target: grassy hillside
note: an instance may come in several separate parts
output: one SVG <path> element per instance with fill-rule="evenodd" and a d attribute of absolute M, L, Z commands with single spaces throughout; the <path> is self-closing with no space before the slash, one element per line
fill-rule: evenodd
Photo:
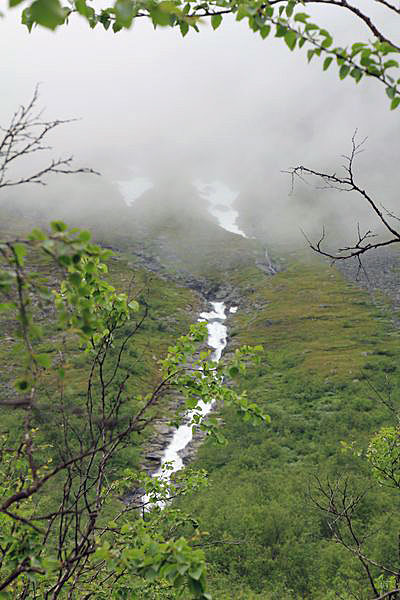
<path fill-rule="evenodd" d="M 372 488 L 363 500 L 358 523 L 360 529 L 375 531 L 367 545 L 377 561 L 395 561 L 397 543 L 399 498 L 390 491 L 373 486 L 363 459 L 342 450 L 341 441 L 356 441 L 360 448 L 365 446 L 371 434 L 391 419 L 390 413 L 371 388 L 371 384 L 387 398 L 388 393 L 396 401 L 399 390 L 398 358 L 400 349 L 399 332 L 393 329 L 386 303 L 373 304 L 367 293 L 346 282 L 337 271 L 317 261 L 303 261 L 289 258 L 286 270 L 273 277 L 265 276 L 255 269 L 230 274 L 231 280 L 241 289 L 242 301 L 231 328 L 231 348 L 242 343 L 263 344 L 265 350 L 262 364 L 241 377 L 238 384 L 249 392 L 250 399 L 262 405 L 272 418 L 271 426 L 253 428 L 227 409 L 222 410 L 228 444 L 221 448 L 207 441 L 199 451 L 196 465 L 210 472 L 210 488 L 184 504 L 199 515 L 200 526 L 209 533 L 207 553 L 212 569 L 215 598 L 311 599 L 346 598 L 349 588 L 358 593 L 357 598 L 370 598 L 361 564 L 332 540 L 325 516 L 315 506 L 309 496 L 317 475 L 324 482 L 348 476 L 357 491 Z"/>
<path fill-rule="evenodd" d="M 362 456 L 343 450 L 342 441 L 353 442 L 363 450 L 373 432 L 392 419 L 389 411 L 379 397 L 397 399 L 399 390 L 398 358 L 400 347 L 399 332 L 393 327 L 387 299 L 377 294 L 374 303 L 367 292 L 346 281 L 338 271 L 315 259 L 281 251 L 279 257 L 284 269 L 272 277 L 262 270 L 263 248 L 257 241 L 230 234 L 197 215 L 189 220 L 137 223 L 126 214 L 124 224 L 95 229 L 98 241 L 123 251 L 110 260 L 109 277 L 119 290 L 130 288 L 149 305 L 149 317 L 129 346 L 121 368 L 131 374 L 128 392 L 134 394 L 147 388 L 157 377 L 157 360 L 171 341 L 196 319 L 201 303 L 196 293 L 172 281 L 189 284 L 239 307 L 238 313 L 229 316 L 229 352 L 241 344 L 263 344 L 263 360 L 235 383 L 248 391 L 250 399 L 262 405 L 271 417 L 271 425 L 255 429 L 227 408 L 221 410 L 228 442 L 223 448 L 207 441 L 200 449 L 195 465 L 209 470 L 210 487 L 183 503 L 198 516 L 200 528 L 204 531 L 215 599 L 349 599 L 349 588 L 362 600 L 370 598 L 359 562 L 333 540 L 325 516 L 311 501 L 316 474 L 322 482 L 349 477 L 349 485 L 366 492 L 357 517 L 357 528 L 374 532 L 368 539 L 367 550 L 376 560 L 392 564 L 396 561 L 399 499 L 389 490 L 375 487 Z M 79 406 L 84 396 L 86 359 L 72 338 L 66 342 L 72 356 L 67 369 L 71 415 L 82 426 Z M 1 394 L 5 398 L 10 392 L 19 350 L 12 330 L 4 320 L 0 325 L 4 334 L 0 344 Z M 57 435 L 58 416 L 51 409 L 52 382 L 46 382 L 47 390 L 36 417 L 47 421 L 49 439 Z M 52 325 L 50 315 L 37 313 L 48 329 L 47 350 L 57 345 L 63 334 Z M 138 438 L 114 468 L 138 462 L 142 442 Z M 15 411 L 2 408 L 1 415 L 2 430 L 17 428 L 19 416 Z M 58 274 L 52 272 L 48 263 L 35 258 L 33 266 L 49 277 L 49 285 L 54 285 Z M 174 592 L 168 591 L 156 597 L 171 598 Z"/>

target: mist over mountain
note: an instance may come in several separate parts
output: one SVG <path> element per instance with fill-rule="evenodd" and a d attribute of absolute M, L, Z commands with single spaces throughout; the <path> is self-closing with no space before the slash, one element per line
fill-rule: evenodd
<path fill-rule="evenodd" d="M 370 222 L 363 203 L 354 198 L 299 185 L 290 197 L 290 178 L 281 171 L 300 164 L 335 172 L 342 162 L 341 154 L 348 153 L 353 132 L 358 128 L 359 138 L 370 136 L 356 166 L 359 182 L 390 209 L 396 209 L 399 180 L 396 145 L 399 133 L 399 118 L 388 110 L 386 99 L 374 81 L 364 81 L 358 86 L 348 80 L 339 83 L 333 70 L 323 74 L 317 60 L 308 65 L 302 51 L 291 54 L 280 40 L 260 40 L 246 27 L 227 18 L 216 35 L 204 24 L 200 35 L 190 34 L 183 41 L 175 30 L 153 30 L 147 23 L 138 23 L 133 30 L 113 35 L 97 28 L 89 36 L 86 26 L 77 18 L 57 34 L 35 29 L 30 36 L 18 23 L 16 12 L 1 21 L 0 51 L 9 58 L 1 64 L 3 88 L 8 90 L 0 105 L 0 121 L 4 126 L 17 106 L 28 101 L 37 82 L 41 82 L 40 94 L 46 117 L 79 119 L 58 129 L 51 138 L 56 156 L 74 153 L 78 165 L 90 166 L 101 172 L 101 178 L 80 177 L 53 181 L 47 190 L 28 187 L 6 196 L 12 204 L 33 205 L 52 219 L 57 217 L 74 222 L 77 212 L 91 222 L 125 219 L 125 205 L 120 183 L 140 179 L 154 183 L 151 214 L 156 218 L 175 211 L 176 189 L 186 190 L 187 217 L 205 201 L 188 190 L 195 180 L 220 181 L 240 194 L 237 201 L 242 224 L 255 234 L 304 246 L 300 228 L 315 236 L 323 222 L 334 228 L 333 237 L 339 232 L 352 232 L 358 220 L 367 228 Z M 365 33 L 332 6 L 312 9 L 338 36 L 339 42 Z M 377 19 L 381 18 L 378 6 L 374 8 Z"/>

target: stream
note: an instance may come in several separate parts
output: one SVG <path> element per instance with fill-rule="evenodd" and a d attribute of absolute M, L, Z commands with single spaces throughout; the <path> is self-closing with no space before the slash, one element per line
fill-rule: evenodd
<path fill-rule="evenodd" d="M 226 318 L 226 305 L 222 302 L 210 302 L 212 308 L 210 312 L 201 312 L 199 320 L 207 323 L 208 337 L 207 343 L 213 350 L 210 358 L 214 361 L 219 361 L 227 342 L 227 328 L 224 322 Z M 192 430 L 192 426 L 188 424 L 182 424 L 175 432 L 164 452 L 159 469 L 154 474 L 154 476 L 161 476 L 169 478 L 171 474 L 183 468 L 184 464 L 180 454 L 192 440 L 193 435 Z M 191 411 L 187 414 L 186 420 L 189 424 L 193 413 L 200 413 L 203 418 L 212 410 L 212 404 L 200 401 L 198 406 L 201 410 Z M 171 463 L 172 469 L 167 473 L 162 473 L 162 465 L 167 462 Z"/>
<path fill-rule="evenodd" d="M 208 204 L 208 211 L 216 220 L 219 226 L 229 232 L 245 238 L 249 237 L 237 226 L 238 212 L 233 205 L 240 192 L 231 189 L 219 180 L 208 183 L 198 180 L 193 182 L 199 195 Z M 188 412 L 184 423 L 177 428 L 162 454 L 160 466 L 151 476 L 160 477 L 166 481 L 170 480 L 172 474 L 183 468 L 184 464 L 182 457 L 186 448 L 190 445 L 193 439 L 193 432 L 190 424 L 192 412 Z M 208 333 L 208 346 L 212 349 L 211 360 L 218 362 L 227 344 L 228 331 L 225 322 L 227 318 L 227 308 L 224 302 L 213 300 L 209 302 L 209 310 L 200 314 L 198 321 L 206 322 Z M 132 204 L 136 198 L 140 197 L 143 192 L 152 187 L 152 183 L 146 177 L 135 177 L 130 180 L 117 182 L 128 205 Z M 196 412 L 200 412 L 203 419 L 212 410 L 214 402 L 205 404 L 201 400 Z M 230 306 L 228 313 L 235 313 L 238 307 Z M 163 470 L 164 463 L 170 463 L 171 469 Z M 267 263 L 272 267 L 268 254 L 266 254 Z M 148 497 L 144 496 L 143 501 L 149 501 Z"/>
<path fill-rule="evenodd" d="M 214 182 L 210 184 L 204 184 L 196 181 L 196 186 L 201 197 L 208 202 L 208 209 L 211 215 L 215 217 L 221 227 L 232 233 L 246 237 L 245 233 L 240 230 L 236 224 L 238 213 L 233 207 L 233 203 L 238 194 L 220 182 Z M 224 302 L 218 301 L 210 301 L 210 311 L 201 313 L 198 320 L 207 323 L 208 337 L 207 344 L 213 351 L 211 355 L 211 360 L 219 362 L 227 343 L 227 327 L 224 323 L 227 317 L 227 308 Z M 177 428 L 163 453 L 160 466 L 153 475 L 169 480 L 172 474 L 183 468 L 184 464 L 181 455 L 185 448 L 192 442 L 193 436 L 192 426 L 184 423 Z M 213 403 L 204 404 L 201 400 L 199 404 L 201 414 L 203 419 L 212 409 Z M 172 468 L 167 471 L 163 471 L 163 465 L 168 462 Z M 228 311 L 233 314 L 238 310 L 233 305 Z M 188 412 L 186 422 L 190 423 L 192 413 Z"/>

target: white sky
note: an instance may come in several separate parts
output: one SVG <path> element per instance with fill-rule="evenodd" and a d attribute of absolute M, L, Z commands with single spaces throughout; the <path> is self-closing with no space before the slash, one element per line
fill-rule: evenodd
<path fill-rule="evenodd" d="M 182 178 L 222 179 L 242 192 L 254 185 L 265 190 L 266 205 L 287 194 L 288 181 L 279 171 L 299 162 L 322 168 L 334 163 L 337 156 L 348 149 L 351 136 L 356 127 L 369 138 L 362 174 L 370 184 L 392 195 L 396 190 L 400 112 L 390 112 L 384 90 L 373 81 L 363 82 L 357 87 L 350 78 L 340 83 L 335 69 L 325 75 L 317 59 L 308 66 L 303 51 L 289 52 L 282 40 L 262 40 L 249 30 L 246 24 L 227 21 L 215 32 L 203 25 L 200 35 L 191 31 L 183 40 L 178 30 L 156 29 L 142 20 L 130 31 L 114 34 L 99 27 L 92 31 L 79 17 L 55 33 L 37 29 L 30 34 L 18 23 L 16 12 L 7 11 L 7 17 L 0 21 L 0 123 L 5 124 L 15 106 L 28 100 L 36 83 L 41 82 L 41 99 L 49 118 L 81 117 L 79 121 L 64 128 L 57 136 L 57 148 L 67 154 L 73 153 L 79 162 L 100 169 L 108 183 L 126 179 L 134 168 L 137 175 L 152 179 L 166 172 Z M 344 36 L 352 40 L 357 27 L 338 12 L 329 11 L 329 22 Z"/>

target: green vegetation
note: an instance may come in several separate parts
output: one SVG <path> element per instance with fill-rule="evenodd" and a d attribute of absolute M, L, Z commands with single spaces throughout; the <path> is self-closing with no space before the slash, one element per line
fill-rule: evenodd
<path fill-rule="evenodd" d="M 115 598 L 134 593 L 140 599 L 168 600 L 180 597 L 173 584 L 195 594 L 205 591 L 185 577 L 177 579 L 176 561 L 204 580 L 204 551 L 209 570 L 209 587 L 214 599 L 247 598 L 272 600 L 276 598 L 349 599 L 349 590 L 363 600 L 371 597 L 364 567 L 355 553 L 345 523 L 332 527 L 332 499 L 342 492 L 356 498 L 352 524 L 362 539 L 362 553 L 397 573 L 398 473 L 391 463 L 399 455 L 395 400 L 399 390 L 397 359 L 400 346 L 399 335 L 391 323 L 389 306 L 382 295 L 373 303 L 367 293 L 344 281 L 340 273 L 319 261 L 287 255 L 283 270 L 272 278 L 254 265 L 263 257 L 259 243 L 210 228 L 210 241 L 197 221 L 197 226 L 158 225 L 147 239 L 146 253 L 151 256 L 162 243 L 164 279 L 145 270 L 130 253 L 140 242 L 131 242 L 123 232 L 114 238 L 98 233 L 106 244 L 121 246 L 125 253 L 106 257 L 108 266 L 107 280 L 118 292 L 129 291 L 137 324 L 146 310 L 149 314 L 127 346 L 119 366 L 119 376 L 106 398 L 116 397 L 123 379 L 127 398 L 136 398 L 134 404 L 122 404 L 112 432 L 128 424 L 135 404 L 139 406 L 142 395 L 160 380 L 160 358 L 200 311 L 200 296 L 172 282 L 171 277 L 183 281 L 190 273 L 207 290 L 222 289 L 240 305 L 237 313 L 230 316 L 229 375 L 240 391 L 249 390 L 238 409 L 232 387 L 221 394 L 203 381 L 185 377 L 177 385 L 188 406 L 206 394 L 220 398 L 224 437 L 217 418 L 209 419 L 209 432 L 226 445 L 217 445 L 207 438 L 199 452 L 192 471 L 182 472 L 169 486 L 140 473 L 141 452 L 152 428 L 133 432 L 107 464 L 110 498 L 142 487 L 153 499 L 181 495 L 176 504 L 148 514 L 147 520 L 126 518 L 116 537 L 97 541 L 94 557 L 120 575 Z M 45 459 L 57 462 L 62 445 L 62 420 L 68 418 L 70 453 L 79 450 L 79 440 L 89 440 L 86 409 L 88 368 L 92 360 L 74 331 L 67 333 L 43 298 L 44 305 L 32 303 L 36 325 L 43 325 L 47 334 L 34 342 L 34 353 L 57 363 L 55 348 L 63 348 L 68 357 L 63 366 L 64 409 L 55 401 L 61 380 L 52 370 L 42 369 L 35 389 L 36 399 L 31 415 L 36 451 L 46 469 Z M 20 369 L 22 345 L 7 311 L 2 313 L 2 328 L 5 333 L 1 346 L 3 402 L 22 397 L 11 386 Z M 33 245 L 29 255 L 19 254 L 35 284 L 43 285 L 42 272 L 47 274 L 46 287 L 60 290 L 61 265 Z M 24 518 L 36 518 L 40 510 L 55 511 L 62 479 L 58 476 L 46 484 L 33 513 L 24 509 Z M 2 431 L 8 444 L 21 433 L 21 411 L 2 406 Z M 115 330 L 104 372 L 108 378 L 115 367 L 119 346 L 128 335 L 128 321 Z M 389 572 L 372 565 L 370 571 L 377 594 L 395 588 Z M 263 346 L 260 362 L 243 370 L 243 357 L 234 353 L 243 346 Z M 98 526 L 116 528 L 113 503 L 105 502 Z M 179 370 L 182 360 L 178 344 L 164 368 Z M 148 416 L 168 412 L 168 394 Z M 253 427 L 262 410 L 272 417 L 270 424 Z M 103 598 L 99 584 L 76 588 Z M 47 578 L 35 579 L 40 598 Z M 23 482 L 29 481 L 29 470 L 22 460 Z M 4 454 L 3 465 L 12 465 L 12 455 Z M 184 342 L 185 353 L 193 353 L 194 345 Z M 7 477 L 18 475 L 7 466 Z M 150 568 L 156 559 L 160 572 Z M 48 567 L 41 557 L 39 569 Z M 208 472 L 206 488 L 203 472 Z"/>
<path fill-rule="evenodd" d="M 398 569 L 397 550 L 399 493 L 376 484 L 364 456 L 371 435 L 383 425 L 393 421 L 393 414 L 378 397 L 397 399 L 399 391 L 398 357 L 400 340 L 384 303 L 378 308 L 364 292 L 345 282 L 337 271 L 320 263 L 290 260 L 286 270 L 273 277 L 262 276 L 256 269 L 230 274 L 241 288 L 243 300 L 231 330 L 232 344 L 263 344 L 265 351 L 261 363 L 242 376 L 239 383 L 248 389 L 250 398 L 271 415 L 271 426 L 254 429 L 239 421 L 228 407 L 221 412 L 228 444 L 222 449 L 207 441 L 201 448 L 194 466 L 209 471 L 209 488 L 186 500 L 180 505 L 196 514 L 200 524 L 210 534 L 206 554 L 211 567 L 213 593 L 217 599 L 246 598 L 304 598 L 321 599 L 343 597 L 371 598 L 369 584 L 360 561 L 336 541 L 328 524 L 328 515 L 316 507 L 324 486 L 339 479 L 346 480 L 353 493 L 367 491 L 357 507 L 356 530 L 371 533 L 362 550 L 377 562 Z M 394 457 L 385 444 L 386 454 L 380 450 L 380 464 L 388 464 Z M 396 455 L 398 442 L 394 430 L 390 430 Z M 378 578 L 383 571 L 372 567 L 373 576 Z"/>
<path fill-rule="evenodd" d="M 190 290 L 166 281 L 136 266 L 133 258 L 114 254 L 107 259 L 108 269 L 107 280 L 118 292 L 127 293 L 139 302 L 141 307 L 136 322 L 123 325 L 113 336 L 119 344 L 125 339 L 132 327 L 139 323 L 146 312 L 146 316 L 132 339 L 127 341 L 124 354 L 119 364 L 119 379 L 129 376 L 124 385 L 127 393 L 134 396 L 145 392 L 156 384 L 159 376 L 159 361 L 179 335 L 187 331 L 200 310 L 201 301 L 198 295 Z M 81 340 L 75 335 L 65 333 L 65 327 L 56 322 L 54 310 L 47 306 L 36 306 L 34 321 L 47 334 L 35 341 L 37 353 L 56 361 L 61 348 L 67 358 L 64 362 L 64 393 L 70 417 L 78 428 L 85 427 L 82 404 L 85 400 L 87 389 L 87 376 L 92 358 L 82 350 Z M 16 397 L 14 382 L 17 376 L 23 374 L 25 368 L 21 362 L 23 343 L 17 333 L 16 322 L 10 318 L 8 312 L 0 312 L 0 327 L 3 335 L 0 340 L 0 366 L 1 370 L 0 399 L 6 403 Z M 60 435 L 60 414 L 54 410 L 54 395 L 58 389 L 58 380 L 53 373 L 41 373 L 40 402 L 35 404 L 37 423 L 46 423 L 44 443 L 53 443 Z M 51 258 L 33 249 L 27 258 L 29 262 L 29 271 L 40 275 L 40 282 L 49 289 L 58 289 L 62 273 Z M 0 406 L 2 431 L 16 431 L 20 424 L 20 413 Z M 132 444 L 124 450 L 120 458 L 120 464 L 139 465 L 138 441 L 132 440 Z M 105 367 L 106 375 L 112 372 L 119 350 L 118 344 L 109 349 L 109 362 Z M 150 435 L 149 431 L 143 433 L 146 437 Z"/>
<path fill-rule="evenodd" d="M 230 341 L 226 358 L 232 359 L 229 377 L 240 391 L 249 390 L 240 407 L 229 406 L 231 392 L 219 395 L 226 445 L 205 441 L 194 464 L 195 472 L 182 472 L 170 488 L 138 472 L 142 448 L 148 441 L 148 429 L 130 434 L 130 440 L 108 463 L 108 473 L 115 495 L 142 487 L 156 499 L 179 493 L 178 503 L 148 515 L 144 531 L 140 519 L 127 522 L 121 540 L 97 546 L 99 554 L 117 574 L 126 556 L 123 548 L 134 548 L 136 567 L 121 577 L 117 594 L 134 593 L 138 599 L 171 600 L 180 596 L 172 584 L 176 557 L 181 555 L 182 571 L 204 572 L 203 551 L 208 565 L 210 591 L 214 599 L 334 599 L 338 595 L 349 600 L 353 592 L 362 600 L 371 598 L 371 586 L 344 521 L 332 512 L 343 496 L 355 499 L 350 521 L 360 539 L 362 552 L 379 566 L 369 565 L 376 597 L 396 587 L 391 572 L 398 573 L 397 547 L 399 498 L 397 465 L 398 453 L 397 405 L 399 335 L 392 323 L 389 304 L 382 295 L 375 298 L 344 280 L 335 269 L 318 260 L 280 252 L 283 270 L 272 277 L 254 265 L 262 260 L 263 248 L 256 242 L 221 231 L 196 217 L 193 222 L 148 224 L 136 241 L 128 237 L 129 221 L 112 233 L 96 232 L 105 245 L 119 246 L 124 252 L 107 258 L 107 280 L 119 291 L 128 290 L 141 307 L 134 319 L 138 320 L 147 306 L 149 315 L 128 345 L 120 366 L 120 377 L 130 376 L 126 383 L 127 396 L 138 397 L 158 381 L 160 357 L 200 311 L 200 296 L 173 281 L 199 281 L 203 290 L 222 290 L 240 310 L 229 318 Z M 37 353 L 53 355 L 62 340 L 70 356 L 65 365 L 65 396 L 69 423 L 84 439 L 88 432 L 82 405 L 86 402 L 88 355 L 79 350 L 79 338 L 60 329 L 53 313 L 35 306 L 37 324 L 45 324 L 47 336 L 37 341 Z M 38 449 L 48 443 L 55 447 L 60 443 L 60 414 L 53 401 L 58 379 L 44 374 L 43 385 L 37 389 L 40 401 L 33 411 Z M 20 360 L 20 347 L 6 312 L 1 322 L 7 337 L 0 347 L 4 369 L 3 398 L 7 398 Z M 47 272 L 49 288 L 59 287 L 60 270 L 34 249 L 27 264 L 39 273 Z M 259 363 L 243 371 L 234 352 L 244 345 L 264 347 Z M 2 431 L 17 437 L 22 421 L 19 410 L 2 407 Z M 161 544 L 156 559 L 164 566 L 155 582 L 147 581 L 149 573 L 142 570 L 153 543 Z M 190 407 L 205 382 L 181 381 L 180 393 Z M 53 511 L 59 480 L 48 483 L 39 505 Z M 114 368 L 118 345 L 128 331 L 125 324 L 114 335 L 117 348 L 110 347 L 107 374 Z M 140 256 L 155 257 L 161 255 L 158 267 L 166 278 L 148 273 Z M 106 504 L 100 524 L 114 522 L 113 505 Z M 210 431 L 222 442 L 219 418 L 209 420 Z M 259 410 L 271 416 L 271 423 L 253 427 Z M 119 425 L 129 422 L 130 404 L 120 408 Z M 158 415 L 169 410 L 169 396 L 157 404 Z M 177 579 L 185 594 L 196 585 Z M 93 584 L 93 597 L 101 599 L 103 592 Z M 177 353 L 170 364 L 176 368 L 182 363 Z M 186 543 L 175 546 L 182 535 Z M 110 392 L 117 393 L 120 380 Z M 202 553 L 191 556 L 191 548 Z M 208 472 L 206 488 L 203 471 Z M 50 455 L 43 447 L 41 456 Z M 192 557 L 200 570 L 191 565 Z"/>
<path fill-rule="evenodd" d="M 0 245 L 0 326 L 4 335 L 0 343 L 0 598 L 5 600 L 73 598 L 167 600 L 190 597 L 217 598 L 348 600 L 399 597 L 399 488 L 398 357 L 400 342 L 383 297 L 377 304 L 323 263 L 287 258 L 285 270 L 272 277 L 262 271 L 262 245 L 221 231 L 202 215 L 170 215 L 136 230 L 135 212 L 125 207 L 111 219 L 103 206 L 94 245 L 88 232 L 68 229 L 62 222 L 53 222 L 51 231 L 18 236 L 31 217 L 13 213 Z M 306 47 L 308 59 L 324 57 L 323 70 L 336 63 L 340 79 L 371 77 L 383 85 L 393 110 L 400 104 L 397 54 L 400 46 L 383 35 L 368 15 L 344 2 L 324 1 L 352 12 L 374 34 L 371 41 L 350 43 L 348 48 L 335 47 L 332 35 L 298 8 L 309 1 L 277 0 L 272 2 L 211 0 L 204 3 L 119 0 L 97 13 L 86 0 L 71 0 L 66 8 L 57 0 L 9 0 L 8 7 L 23 7 L 22 20 L 29 30 L 37 25 L 55 29 L 78 12 L 93 27 L 100 24 L 115 31 L 130 27 L 137 17 L 148 17 L 155 26 L 178 26 L 184 36 L 207 16 L 216 30 L 228 13 L 265 38 L 273 31 L 291 50 Z M 162 415 L 179 425 L 189 409 L 192 422 L 208 435 L 192 469 L 186 469 L 171 478 L 149 477 L 140 464 L 154 421 Z M 42 149 L 42 138 L 62 122 L 28 118 L 37 98 L 37 91 L 29 105 L 16 112 L 2 140 L 1 187 L 39 183 L 50 173 L 90 172 L 70 167 L 71 159 L 53 161 L 37 172 L 16 180 L 6 177 L 10 162 Z M 240 306 L 231 320 L 231 341 L 226 364 L 214 364 L 205 350 L 205 325 L 189 326 L 201 306 L 198 294 L 173 282 L 188 283 Z M 216 403 L 220 412 L 200 424 L 199 400 Z M 390 2 L 377 0 L 392 16 L 400 13 Z M 182 401 L 177 410 L 171 408 L 171 395 Z M 164 276 L 148 275 L 149 255 L 152 267 Z M 206 560 L 210 570 L 210 585 L 205 581 Z M 115 246 L 121 251 L 113 255 L 106 246 Z"/>
<path fill-rule="evenodd" d="M 13 344 L 11 370 L 7 362 L 7 352 L 2 353 L 10 376 L 4 385 L 15 394 L 6 393 L 0 400 L 4 416 L 0 437 L 0 592 L 5 599 L 93 597 L 117 599 L 131 597 L 140 582 L 161 580 L 157 593 L 169 583 L 178 594 L 210 600 L 206 587 L 204 553 L 196 547 L 202 535 L 193 516 L 163 504 L 198 489 L 204 482 L 204 472 L 185 471 L 172 478 L 150 477 L 140 465 L 137 449 L 144 449 L 139 439 L 163 411 L 171 416 L 178 427 L 190 409 L 189 424 L 222 442 L 217 419 L 201 422 L 200 402 L 222 404 L 233 407 L 246 421 L 265 422 L 266 417 L 255 403 L 248 403 L 245 392 L 239 393 L 224 383 L 229 372 L 243 372 L 263 349 L 245 346 L 236 350 L 229 366 L 211 362 L 208 351 L 200 351 L 208 335 L 204 322 L 190 326 L 188 334 L 175 340 L 161 361 L 157 353 L 148 358 L 149 344 L 156 338 L 161 351 L 169 329 L 146 320 L 151 307 L 161 320 L 167 305 L 160 299 L 146 300 L 143 280 L 131 282 L 127 293 L 121 293 L 105 278 L 113 253 L 91 242 L 90 232 L 71 229 L 59 221 L 52 223 L 50 233 L 35 228 L 29 235 L 0 243 L 0 273 L 1 311 L 5 316 L 4 325 Z M 166 292 L 175 315 L 192 293 L 176 296 L 176 285 Z M 121 284 L 126 273 L 123 262 L 112 276 Z M 169 400 L 171 394 L 181 399 L 181 406 L 172 413 Z M 179 534 L 182 525 L 189 530 L 185 537 Z M 137 346 L 133 344 L 139 331 L 142 336 Z"/>

